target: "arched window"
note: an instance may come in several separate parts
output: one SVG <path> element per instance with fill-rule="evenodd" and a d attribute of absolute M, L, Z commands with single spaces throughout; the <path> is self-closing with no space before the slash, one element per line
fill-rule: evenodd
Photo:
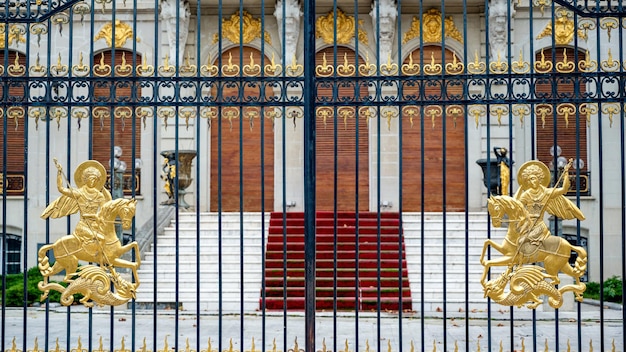
<path fill-rule="evenodd" d="M 369 211 L 369 143 L 367 121 L 359 118 L 359 112 L 356 106 L 327 106 L 316 109 L 316 206 L 318 210 L 333 210 L 335 200 L 334 189 L 336 185 L 337 193 L 336 201 L 338 211 L 354 211 L 358 191 L 358 206 L 361 211 Z M 358 85 L 353 81 L 334 81 L 317 83 L 316 94 L 318 101 L 327 101 L 356 100 L 369 95 L 368 88 L 365 84 Z M 328 65 L 335 66 L 337 76 L 356 76 L 356 70 L 345 69 L 342 73 L 341 68 L 346 62 L 357 67 L 365 62 L 360 58 L 356 63 L 354 50 L 344 47 L 337 47 L 336 54 L 333 46 L 319 51 L 316 55 L 316 67 L 323 69 L 324 54 Z M 335 135 L 334 124 L 336 120 L 337 127 Z M 337 61 L 336 66 L 333 59 L 336 55 Z M 335 162 L 337 167 L 335 176 Z M 316 69 L 319 77 L 320 72 Z"/>
<path fill-rule="evenodd" d="M 543 62 L 552 62 L 545 68 L 554 67 L 545 76 L 537 79 L 535 93 L 538 99 L 555 99 L 558 103 L 540 103 L 535 106 L 536 126 L 536 154 L 538 159 L 548 165 L 553 172 L 558 176 L 558 166 L 555 167 L 555 159 L 561 156 L 563 160 L 571 159 L 578 160 L 574 166 L 580 166 L 580 189 L 581 195 L 589 195 L 589 179 L 587 137 L 587 123 L 585 114 L 580 113 L 581 107 L 569 102 L 572 98 L 583 96 L 587 88 L 584 81 L 577 79 L 578 63 L 585 60 L 585 52 L 579 51 L 577 56 L 571 48 L 558 47 L 551 50 L 547 49 L 536 53 L 536 66 Z M 576 195 L 575 183 L 572 178 L 570 194 Z M 570 171 L 570 179 L 577 174 L 573 167 Z M 569 68 L 564 67 L 563 63 L 568 63 Z M 580 118 L 577 124 L 576 117 Z"/>
<path fill-rule="evenodd" d="M 218 116 L 221 120 L 221 132 L 219 121 L 212 121 L 211 129 L 211 211 L 217 211 L 220 206 L 222 211 L 230 212 L 239 210 L 250 211 L 273 210 L 274 204 L 274 134 L 271 122 L 264 118 L 265 112 L 260 106 L 252 106 L 236 105 L 240 102 L 248 102 L 257 99 L 262 100 L 260 95 L 264 93 L 266 99 L 274 95 L 271 87 L 262 85 L 246 78 L 240 81 L 238 72 L 233 78 L 226 77 L 219 93 L 217 87 L 212 88 L 211 95 L 219 102 L 230 102 L 234 105 L 222 107 Z M 261 64 L 261 51 L 250 47 L 235 47 L 222 53 L 222 63 L 229 63 L 241 67 L 244 76 L 250 76 L 244 67 L 251 64 L 251 56 L 256 64 Z M 270 63 L 269 58 L 265 57 L 263 63 Z M 221 191 L 221 205 L 217 197 Z M 261 127 L 262 122 L 264 126 L 263 134 Z M 221 172 L 221 184 L 218 177 Z M 240 195 L 243 201 L 240 205 Z M 217 59 L 214 64 L 219 64 Z"/>
<path fill-rule="evenodd" d="M 22 240 L 21 236 L 16 235 L 12 234 L 6 234 L 6 238 L 5 242 L 7 247 L 6 250 L 6 274 L 15 274 L 21 272 L 21 260 Z M 3 245 L 2 241 L 0 241 L 0 254 L 4 252 L 2 247 Z M 0 258 L 0 262 L 4 262 Z"/>
<path fill-rule="evenodd" d="M 444 209 L 444 190 L 446 190 L 445 207 L 446 211 L 463 211 L 465 207 L 465 196 L 457 190 L 465 188 L 465 142 L 463 106 L 444 102 L 462 98 L 463 89 L 460 81 L 452 78 L 441 79 L 441 73 L 460 69 L 452 64 L 455 62 L 455 54 L 446 48 L 443 52 L 441 46 L 430 45 L 423 47 L 422 54 L 418 48 L 405 59 L 402 73 L 416 78 L 414 80 L 406 80 L 402 87 L 402 96 L 407 100 L 417 101 L 402 108 L 402 167 L 403 211 L 420 211 L 422 207 L 422 189 L 424 189 L 424 211 L 440 211 Z M 445 155 L 445 171 L 443 169 Z M 456 62 L 461 62 L 457 56 Z M 444 171 L 446 178 L 444 184 Z"/>
<path fill-rule="evenodd" d="M 7 158 L 5 161 L 1 152 L 0 155 L 0 195 L 3 191 L 2 178 L 3 166 L 6 161 L 6 189 L 7 195 L 23 195 L 25 190 L 24 168 L 25 158 L 25 109 L 20 105 L 25 96 L 25 83 L 17 80 L 3 79 L 3 83 L 0 86 L 0 96 L 4 100 L 2 104 L 3 117 L 0 121 L 0 144 L 4 150 L 6 144 Z M 5 61 L 5 55 L 6 51 L 0 49 L 0 63 L 4 68 L 3 77 L 19 77 L 24 76 L 25 72 L 26 59 L 25 55 L 11 50 L 8 51 L 8 60 Z M 4 118 L 8 129 L 6 131 L 7 138 L 5 142 L 3 137 L 4 133 Z M 8 89 L 8 93 L 6 99 L 4 99 L 4 89 Z"/>
<path fill-rule="evenodd" d="M 93 109 L 93 125 L 92 129 L 93 143 L 92 150 L 94 159 L 102 163 L 108 171 L 111 167 L 112 151 L 115 146 L 121 147 L 123 152 L 120 160 L 125 162 L 127 166 L 123 184 L 124 194 L 132 194 L 132 177 L 131 172 L 133 144 L 136 158 L 141 158 L 141 132 L 143 127 L 139 119 L 134 120 L 133 107 L 127 104 L 135 100 L 140 91 L 137 83 L 131 79 L 136 66 L 141 64 L 141 56 L 136 53 L 134 59 L 131 51 L 116 49 L 114 64 L 112 59 L 113 51 L 104 51 L 94 55 L 94 74 L 102 79 L 94 84 L 93 100 L 98 106 Z M 140 179 L 136 175 L 135 182 L 135 193 L 140 194 Z M 117 78 L 113 81 L 106 78 L 113 75 Z M 133 136 L 133 123 L 135 123 L 135 133 Z M 128 77 L 127 81 L 120 77 Z"/>

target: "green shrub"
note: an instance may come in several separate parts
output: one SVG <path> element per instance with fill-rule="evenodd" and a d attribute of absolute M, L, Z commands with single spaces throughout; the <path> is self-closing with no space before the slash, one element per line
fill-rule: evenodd
<path fill-rule="evenodd" d="M 18 274 L 11 274 L 6 276 L 6 297 L 5 306 L 10 307 L 20 307 L 24 305 L 24 276 L 22 272 Z M 43 292 L 39 290 L 38 283 L 44 279 L 36 266 L 27 271 L 27 288 L 26 304 L 29 306 L 36 302 L 39 302 Z M 54 291 L 50 291 L 49 298 L 50 302 L 59 302 L 61 293 Z M 0 289 L 2 284 L 0 275 Z M 60 284 L 66 286 L 65 282 Z M 78 296 L 74 298 L 78 301 Z"/>
<path fill-rule="evenodd" d="M 603 297 L 604 301 L 622 303 L 622 288 L 623 282 L 621 278 L 617 276 L 614 276 L 604 281 L 603 286 Z M 588 282 L 584 296 L 585 298 L 596 299 L 600 299 L 600 284 L 597 282 Z"/>

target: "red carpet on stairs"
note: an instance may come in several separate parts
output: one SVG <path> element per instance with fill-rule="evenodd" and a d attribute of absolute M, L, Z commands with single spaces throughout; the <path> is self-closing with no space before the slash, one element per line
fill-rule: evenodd
<path fill-rule="evenodd" d="M 398 213 L 380 213 L 380 227 L 377 213 L 359 213 L 349 212 L 341 212 L 336 214 L 332 212 L 317 212 L 316 217 L 316 310 L 332 310 L 335 303 L 338 310 L 360 310 L 367 311 L 379 309 L 390 311 L 411 310 L 411 296 L 404 250 L 404 241 Z M 265 257 L 265 310 L 281 310 L 285 308 L 289 310 L 301 310 L 305 309 L 304 246 L 304 213 L 300 212 L 272 213 Z M 263 309 L 263 296 L 261 296 L 259 309 Z"/>

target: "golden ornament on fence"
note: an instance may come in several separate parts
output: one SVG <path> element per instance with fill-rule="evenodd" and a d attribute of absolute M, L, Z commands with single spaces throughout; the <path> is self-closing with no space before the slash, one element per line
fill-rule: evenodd
<path fill-rule="evenodd" d="M 134 298 L 140 281 L 137 272 L 140 265 L 139 247 L 136 241 L 123 246 L 115 229 L 116 217 L 121 219 L 122 228 L 129 229 L 135 214 L 136 200 L 123 198 L 113 200 L 110 193 L 104 186 L 106 181 L 107 173 L 103 165 L 94 160 L 85 161 L 76 168 L 74 176 L 76 188 L 63 184 L 67 181 L 59 163 L 54 159 L 57 170 L 57 186 L 61 196 L 51 203 L 43 212 L 42 219 L 59 218 L 79 213 L 80 218 L 73 232 L 62 237 L 52 244 L 45 244 L 38 252 L 38 267 L 44 279 L 37 285 L 42 292 L 42 301 L 48 297 L 50 290 L 61 292 L 61 303 L 67 306 L 73 303 L 75 294 L 79 293 L 84 296 L 79 302 L 90 308 L 95 304 L 115 306 L 123 304 Z M 66 288 L 59 283 L 49 282 L 50 277 L 64 270 L 66 274 L 63 281 L 68 284 Z M 127 281 L 115 270 L 118 268 L 127 268 L 132 270 L 134 282 Z M 137 262 L 125 260 L 119 257 L 133 249 L 135 250 Z M 53 252 L 56 261 L 51 265 L 48 255 L 49 250 Z M 78 266 L 80 260 L 94 264 Z"/>
<path fill-rule="evenodd" d="M 563 303 L 563 294 L 572 291 L 577 301 L 581 302 L 587 285 L 579 280 L 585 274 L 587 263 L 587 252 L 583 247 L 571 245 L 565 238 L 552 235 L 544 220 L 545 212 L 561 219 L 585 219 L 580 209 L 565 196 L 571 186 L 568 171 L 572 164 L 571 160 L 565 167 L 554 187 L 550 187 L 551 174 L 547 166 L 540 161 L 532 160 L 523 164 L 518 171 L 518 179 L 520 186 L 514 196 L 493 196 L 488 199 L 488 209 L 494 227 L 500 227 L 506 217 L 508 224 L 508 228 L 505 239 L 500 244 L 490 239 L 485 240 L 480 260 L 484 268 L 481 280 L 485 296 L 500 304 L 508 306 L 526 306 L 532 310 L 544 302 L 539 297 L 545 294 L 551 307 L 560 308 Z M 504 272 L 487 281 L 487 275 L 491 267 L 505 266 Z M 494 259 L 484 258 L 489 246 L 503 255 Z M 560 285 L 559 272 L 572 276 L 576 283 L 564 283 Z M 573 266 L 568 263 L 572 251 L 576 252 L 577 258 Z"/>

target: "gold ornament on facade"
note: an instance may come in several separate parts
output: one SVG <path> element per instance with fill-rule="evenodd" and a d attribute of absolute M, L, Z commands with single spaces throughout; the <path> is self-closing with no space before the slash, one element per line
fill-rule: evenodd
<path fill-rule="evenodd" d="M 381 117 L 382 117 L 386 120 L 388 131 L 392 130 L 391 129 L 391 121 L 399 116 L 397 109 L 388 107 L 382 110 L 381 111 Z"/>
<path fill-rule="evenodd" d="M 0 49 L 4 49 L 8 46 L 21 43 L 26 43 L 26 35 L 25 37 L 26 32 L 25 28 L 21 25 L 13 24 L 9 26 L 8 34 L 8 38 L 6 41 L 5 38 L 6 24 L 0 22 Z"/>
<path fill-rule="evenodd" d="M 222 38 L 226 38 L 235 44 L 248 44 L 257 38 L 260 39 L 264 39 L 268 44 L 272 44 L 270 34 L 266 31 L 262 35 L 262 21 L 259 19 L 255 19 L 251 14 L 244 10 L 241 17 L 239 11 L 231 15 L 230 19 L 223 18 L 222 23 Z M 220 39 L 219 34 L 215 33 L 213 37 L 213 44 L 218 43 Z M 239 30 L 243 27 L 242 31 Z"/>
<path fill-rule="evenodd" d="M 67 306 L 73 303 L 75 294 L 79 293 L 84 296 L 79 302 L 88 307 L 108 305 L 113 306 L 124 304 L 135 297 L 135 292 L 139 285 L 137 270 L 140 266 L 139 249 L 137 242 L 132 242 L 122 247 L 115 228 L 116 217 L 120 219 L 124 229 L 130 229 L 135 212 L 136 200 L 121 198 L 113 200 L 108 190 L 104 187 L 107 175 L 106 169 L 97 161 L 89 160 L 79 164 L 74 173 L 76 188 L 70 186 L 60 164 L 54 159 L 57 170 L 57 188 L 62 195 L 47 206 L 41 216 L 44 219 L 65 217 L 79 212 L 80 218 L 73 232 L 62 237 L 52 244 L 46 244 L 38 250 L 38 267 L 44 279 L 37 286 L 43 293 L 41 299 L 46 299 L 51 289 L 61 293 L 60 303 Z M 128 282 L 117 273 L 116 268 L 131 268 L 135 283 Z M 64 270 L 66 274 L 63 281 L 67 283 L 67 287 L 49 281 L 49 277 Z M 134 249 L 138 262 L 121 259 L 122 255 Z M 54 265 L 50 265 L 48 251 L 53 251 L 55 260 Z M 98 264 L 91 264 L 78 267 L 79 260 Z"/>
<path fill-rule="evenodd" d="M 42 65 L 40 65 L 40 58 L 38 53 L 37 53 L 35 61 L 35 65 L 30 67 L 30 72 L 31 76 L 40 77 L 44 76 L 47 72 L 47 68 Z"/>
<path fill-rule="evenodd" d="M 318 17 L 315 24 L 316 31 L 315 38 L 322 38 L 323 42 L 327 44 L 348 44 L 355 36 L 355 30 L 357 26 L 356 19 L 352 16 L 346 15 L 341 9 L 337 8 L 336 13 L 337 17 L 335 19 L 335 11 L 331 10 L 327 15 Z M 362 20 L 358 20 L 358 41 L 365 44 L 368 44 L 368 39 L 367 34 L 363 29 L 363 24 Z"/>
<path fill-rule="evenodd" d="M 561 219 L 585 219 L 580 209 L 565 196 L 570 187 L 569 169 L 572 164 L 572 160 L 566 165 L 554 187 L 550 188 L 551 174 L 547 166 L 540 161 L 532 160 L 523 164 L 518 172 L 519 187 L 514 196 L 493 196 L 488 199 L 488 209 L 494 227 L 501 227 L 503 222 L 508 222 L 508 229 L 504 240 L 500 244 L 489 238 L 484 243 L 480 261 L 484 268 L 481 280 L 485 295 L 501 305 L 512 306 L 524 306 L 534 309 L 544 302 L 539 297 L 546 294 L 550 306 L 556 309 L 563 305 L 563 293 L 573 292 L 577 301 L 582 302 L 582 294 L 587 286 L 579 279 L 585 274 L 587 263 L 587 253 L 584 248 L 572 245 L 564 238 L 551 234 L 544 218 L 546 212 Z M 493 279 L 486 280 L 491 267 L 507 267 L 504 271 Z M 575 284 L 561 284 L 557 275 L 561 272 L 575 279 Z M 503 255 L 494 259 L 486 259 L 485 255 L 489 246 Z M 568 264 L 572 250 L 578 254 L 574 265 Z M 543 266 L 534 265 L 541 262 Z"/>
<path fill-rule="evenodd" d="M 573 19 L 569 18 L 569 16 L 562 16 L 554 19 L 554 24 L 556 29 L 553 31 L 552 25 L 552 21 L 549 21 L 544 29 L 537 37 L 537 39 L 540 39 L 554 36 L 555 44 L 560 45 L 566 45 L 573 41 L 577 32 L 578 34 L 578 38 L 583 40 L 587 40 L 587 35 L 585 31 L 581 30 L 576 30 L 575 24 Z"/>
<path fill-rule="evenodd" d="M 111 22 L 104 25 L 94 38 L 94 42 L 100 39 L 104 39 L 108 47 L 112 47 L 114 42 L 116 48 L 120 48 L 123 47 L 128 39 L 133 39 L 134 37 L 133 31 L 131 26 L 126 23 L 119 20 L 115 20 L 114 24 Z M 140 42 L 140 38 L 136 38 L 136 42 Z M 113 37 L 113 31 L 115 28 L 115 37 Z"/>
<path fill-rule="evenodd" d="M 436 9 L 431 9 L 423 14 L 421 21 L 418 17 L 413 17 L 410 29 L 404 34 L 402 43 L 405 44 L 412 39 L 420 37 L 422 26 L 424 32 L 422 36 L 423 43 L 443 43 L 442 31 L 445 38 L 450 38 L 456 40 L 461 43 L 463 43 L 463 37 L 461 33 L 457 28 L 452 17 L 448 16 L 444 21 L 442 13 Z M 445 24 L 445 31 L 443 27 Z"/>

